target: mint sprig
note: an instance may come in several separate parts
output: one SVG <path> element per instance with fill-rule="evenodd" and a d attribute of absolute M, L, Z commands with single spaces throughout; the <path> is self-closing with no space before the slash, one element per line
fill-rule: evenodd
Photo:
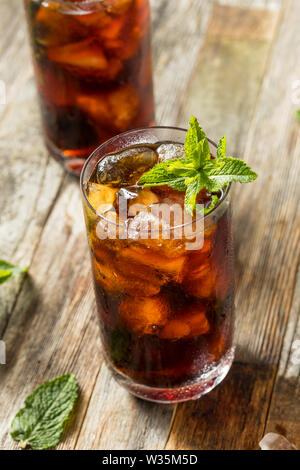
<path fill-rule="evenodd" d="M 185 143 L 185 158 L 180 158 L 166 161 L 159 164 L 141 177 L 138 183 L 144 187 L 148 187 L 166 185 L 176 190 L 186 192 L 185 199 L 185 209 L 192 216 L 197 206 L 197 196 L 201 190 L 205 188 L 209 193 L 217 193 L 231 182 L 247 183 L 257 179 L 257 174 L 241 159 L 226 156 L 226 136 L 219 140 L 217 150 L 217 154 L 215 160 L 211 157 L 209 144 L 206 136 L 197 119 L 192 115 L 189 129 L 186 136 Z M 218 203 L 216 194 L 210 206 L 209 211 Z"/>
<path fill-rule="evenodd" d="M 11 425 L 10 432 L 13 439 L 21 442 L 20 446 L 25 449 L 29 444 L 32 449 L 39 450 L 51 448 L 57 445 L 61 438 L 66 420 L 70 417 L 71 412 L 78 396 L 78 384 L 73 374 L 66 374 L 44 383 L 34 390 L 34 392 L 25 399 L 25 407 L 20 410 L 15 417 Z"/>
<path fill-rule="evenodd" d="M 0 284 L 4 283 L 15 275 L 21 273 L 23 273 L 27 271 L 27 267 L 24 268 L 16 266 L 3 260 L 0 260 Z"/>

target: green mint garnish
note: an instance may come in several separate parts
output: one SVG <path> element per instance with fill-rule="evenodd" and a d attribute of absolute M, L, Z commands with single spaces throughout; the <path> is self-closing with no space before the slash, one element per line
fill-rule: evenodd
<path fill-rule="evenodd" d="M 300 124 L 300 110 L 297 110 L 296 113 L 296 118 Z"/>
<path fill-rule="evenodd" d="M 11 425 L 10 432 L 13 439 L 21 442 L 20 446 L 25 449 L 28 444 L 32 449 L 39 450 L 51 448 L 57 445 L 61 438 L 65 423 L 69 418 L 78 395 L 78 384 L 73 374 L 66 374 L 44 383 L 34 390 L 34 392 L 25 399 L 25 407 L 20 410 L 15 417 Z"/>
<path fill-rule="evenodd" d="M 193 115 L 190 121 L 190 127 L 187 133 L 185 141 L 185 157 L 166 161 L 157 165 L 141 177 L 138 183 L 144 187 L 148 187 L 166 185 L 176 190 L 186 192 L 185 199 L 185 209 L 192 216 L 196 208 L 196 204 L 197 196 L 201 190 L 205 188 L 209 193 L 217 193 L 231 182 L 247 183 L 257 179 L 257 174 L 241 159 L 226 156 L 226 136 L 219 141 L 215 160 L 211 158 L 210 150 L 208 140 L 197 119 Z M 209 211 L 218 204 L 217 195 L 212 200 Z"/>
<path fill-rule="evenodd" d="M 4 283 L 5 282 L 15 275 L 21 273 L 23 273 L 27 271 L 27 266 L 26 268 L 22 268 L 17 266 L 15 266 L 3 260 L 0 260 L 0 284 Z"/>

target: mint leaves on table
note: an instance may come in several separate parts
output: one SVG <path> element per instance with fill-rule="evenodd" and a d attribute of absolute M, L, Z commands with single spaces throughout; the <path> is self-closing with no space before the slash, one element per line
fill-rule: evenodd
<path fill-rule="evenodd" d="M 160 186 L 167 185 L 172 188 L 179 191 L 185 191 L 185 208 L 188 213 L 193 215 L 196 205 L 197 194 L 204 188 L 210 193 L 217 193 L 231 182 L 247 183 L 257 179 L 257 174 L 241 159 L 226 156 L 226 137 L 223 137 L 219 142 L 217 150 L 217 155 L 215 159 L 211 158 L 210 150 L 208 140 L 197 119 L 193 115 L 190 121 L 190 127 L 187 133 L 185 141 L 185 157 L 166 161 L 157 165 L 141 177 L 138 183 L 144 187 Z M 218 196 L 214 194 L 209 210 L 216 206 Z"/>
<path fill-rule="evenodd" d="M 300 124 L 300 110 L 297 110 L 296 113 L 296 118 Z"/>
<path fill-rule="evenodd" d="M 64 425 L 70 416 L 76 400 L 78 396 L 78 384 L 73 374 L 66 374 L 44 383 L 34 390 L 34 392 L 25 399 L 25 407 L 20 410 L 15 417 L 11 425 L 10 432 L 13 439 L 21 442 L 20 446 L 25 449 L 28 444 L 33 449 L 38 450 L 47 449 L 56 446 L 59 442 L 63 433 Z"/>
<path fill-rule="evenodd" d="M 13 265 L 3 260 L 0 260 L 0 284 L 4 283 L 16 274 L 23 273 L 27 271 L 27 267 L 23 268 L 16 266 Z"/>

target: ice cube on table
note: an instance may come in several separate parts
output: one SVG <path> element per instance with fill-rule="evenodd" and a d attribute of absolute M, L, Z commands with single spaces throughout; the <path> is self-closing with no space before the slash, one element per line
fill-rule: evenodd
<path fill-rule="evenodd" d="M 130 186 L 136 182 L 142 174 L 151 169 L 157 162 L 157 154 L 152 149 L 145 147 L 135 148 L 125 150 L 119 153 L 107 155 L 106 157 L 99 162 L 97 169 L 97 180 L 99 184 L 108 184 L 115 187 L 126 186 Z"/>
<path fill-rule="evenodd" d="M 264 437 L 259 443 L 261 450 L 297 450 L 295 446 L 288 441 L 285 437 L 279 434 L 275 433 L 269 433 L 264 436 Z"/>
<path fill-rule="evenodd" d="M 170 143 L 168 144 L 163 144 L 158 147 L 157 150 L 159 161 L 160 162 L 171 160 L 178 158 L 183 158 L 185 155 L 184 144 Z"/>

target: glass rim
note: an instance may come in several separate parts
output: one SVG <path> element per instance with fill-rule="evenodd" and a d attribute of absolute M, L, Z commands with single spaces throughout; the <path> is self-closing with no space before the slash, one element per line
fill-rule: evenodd
<path fill-rule="evenodd" d="M 112 142 L 120 137 L 131 134 L 141 131 L 148 131 L 152 129 L 172 130 L 181 131 L 186 133 L 187 129 L 179 127 L 169 126 L 152 126 L 150 127 L 142 127 L 123 132 L 116 135 L 104 142 L 93 151 L 86 161 L 81 171 L 80 178 L 80 190 L 85 202 L 89 208 L 95 215 L 103 220 L 109 224 L 118 227 L 122 227 L 122 225 L 118 223 L 113 222 L 97 212 L 94 208 L 90 203 L 87 197 L 86 192 L 84 188 L 84 184 L 83 180 L 85 172 L 90 162 L 96 153 L 105 146 L 111 142 Z M 195 218 L 196 219 L 184 224 L 178 225 L 170 228 L 172 231 L 186 227 L 196 223 L 197 222 L 202 219 L 204 220 L 210 216 L 217 211 L 228 198 L 231 189 L 232 183 L 229 183 L 226 190 L 218 203 L 212 210 L 205 214 Z M 206 139 L 217 149 L 217 144 L 209 138 Z M 103 155 L 102 158 L 103 158 L 107 155 Z"/>

